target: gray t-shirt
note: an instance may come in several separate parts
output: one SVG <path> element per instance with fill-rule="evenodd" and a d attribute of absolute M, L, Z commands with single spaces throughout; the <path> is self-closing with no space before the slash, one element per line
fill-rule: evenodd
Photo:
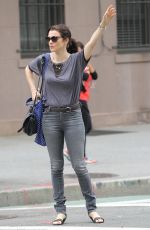
<path fill-rule="evenodd" d="M 85 60 L 83 51 L 82 51 L 70 55 L 69 57 L 63 64 L 62 70 L 58 76 L 56 76 L 53 65 L 50 55 L 46 54 L 48 58 L 48 63 L 46 66 L 44 77 L 43 94 L 45 101 L 46 99 L 45 103 L 46 105 L 55 106 L 67 106 L 72 105 L 78 102 L 81 88 L 81 83 L 83 71 L 86 66 L 88 61 Z M 32 61 L 29 65 L 30 70 L 34 72 L 35 74 L 40 75 L 38 64 L 39 61 L 43 55 L 41 55 L 32 60 Z"/>

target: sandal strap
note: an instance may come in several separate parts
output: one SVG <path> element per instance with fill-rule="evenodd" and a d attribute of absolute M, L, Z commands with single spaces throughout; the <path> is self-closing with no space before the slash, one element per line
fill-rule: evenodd
<path fill-rule="evenodd" d="M 57 216 L 52 222 L 54 225 L 56 222 L 56 225 L 61 225 L 64 223 L 67 217 L 67 215 L 62 213 L 59 213 Z M 58 224 L 57 223 L 57 222 L 61 222 Z"/>
<path fill-rule="evenodd" d="M 53 224 L 55 222 L 59 222 L 60 220 L 61 223 L 65 220 L 63 219 L 58 218 L 58 219 L 53 220 Z"/>
<path fill-rule="evenodd" d="M 97 222 L 95 221 L 100 220 L 102 221 L 100 223 L 102 223 L 104 222 L 104 219 L 103 218 L 99 216 L 100 217 L 95 217 L 93 220 L 94 222 L 99 223 Z"/>
<path fill-rule="evenodd" d="M 93 211 L 90 213 L 89 214 L 89 215 L 90 219 L 94 222 L 92 223 L 104 223 L 104 219 L 100 216 L 99 215 L 97 212 Z M 90 214 L 93 213 L 93 216 L 91 215 Z M 95 218 L 94 216 L 95 213 Z"/>

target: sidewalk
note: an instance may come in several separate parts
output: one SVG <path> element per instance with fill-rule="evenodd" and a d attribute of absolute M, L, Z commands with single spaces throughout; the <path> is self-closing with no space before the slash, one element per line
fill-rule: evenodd
<path fill-rule="evenodd" d="M 96 159 L 98 163 L 92 164 L 88 164 L 87 166 L 90 173 L 95 191 L 98 197 L 117 196 L 119 195 L 150 194 L 150 124 L 137 124 L 139 125 L 103 128 L 100 130 L 94 131 L 87 137 L 87 151 L 90 159 Z M 52 196 L 49 158 L 46 147 L 41 147 L 34 143 L 34 137 L 29 137 L 23 134 L 14 136 L 0 137 L 0 206 L 20 205 L 49 202 L 53 201 Z M 65 167 L 64 171 L 65 177 L 65 194 L 68 200 L 82 199 L 77 179 L 71 166 L 69 161 L 65 160 Z"/>

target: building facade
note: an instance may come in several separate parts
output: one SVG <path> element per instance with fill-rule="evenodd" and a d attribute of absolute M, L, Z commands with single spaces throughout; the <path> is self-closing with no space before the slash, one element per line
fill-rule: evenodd
<path fill-rule="evenodd" d="M 25 101 L 30 95 L 29 89 L 25 79 L 24 70 L 25 66 L 29 63 L 34 55 L 41 49 L 46 49 L 42 46 L 45 30 L 40 30 L 50 24 L 46 24 L 49 16 L 52 22 L 64 22 L 68 25 L 72 32 L 72 36 L 86 44 L 92 33 L 97 27 L 102 16 L 106 8 L 110 3 L 117 7 L 117 17 L 114 18 L 104 33 L 102 40 L 97 43 L 91 62 L 98 73 L 99 79 L 91 85 L 91 98 L 89 104 L 92 116 L 94 129 L 98 129 L 104 126 L 125 124 L 129 124 L 143 121 L 149 123 L 150 113 L 150 51 L 149 47 L 150 41 L 149 36 L 150 26 L 149 22 L 150 8 L 150 0 L 143 1 L 119 0 L 63 0 L 46 0 L 30 0 L 26 1 L 22 0 L 0 0 L 0 32 L 1 36 L 0 41 L 0 68 L 1 72 L 0 81 L 0 135 L 4 135 L 15 134 L 22 123 L 26 110 Z M 32 12 L 29 12 L 29 5 L 26 3 L 31 3 L 31 11 L 33 5 L 38 3 L 39 10 L 34 18 L 31 18 Z M 53 8 L 49 9 L 45 12 L 40 4 L 48 4 L 53 3 Z M 37 39 L 34 37 L 38 37 L 39 50 L 37 50 Z M 59 8 L 62 3 L 64 8 Z M 30 22 L 30 26 L 25 24 Z M 132 12 L 136 12 L 134 16 Z M 27 30 L 25 26 L 29 26 Z"/>

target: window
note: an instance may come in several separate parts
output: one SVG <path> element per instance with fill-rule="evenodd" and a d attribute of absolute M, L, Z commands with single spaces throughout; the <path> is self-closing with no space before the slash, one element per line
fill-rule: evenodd
<path fill-rule="evenodd" d="M 117 29 L 118 47 L 118 51 L 123 52 L 131 52 L 146 51 L 150 51 L 150 0 L 116 0 L 117 12 Z"/>
<path fill-rule="evenodd" d="M 21 57 L 24 58 L 34 57 L 42 52 L 44 52 L 49 49 L 45 40 L 46 34 L 49 27 L 54 24 L 64 23 L 64 0 L 19 0 L 20 20 L 20 26 L 21 48 Z"/>

